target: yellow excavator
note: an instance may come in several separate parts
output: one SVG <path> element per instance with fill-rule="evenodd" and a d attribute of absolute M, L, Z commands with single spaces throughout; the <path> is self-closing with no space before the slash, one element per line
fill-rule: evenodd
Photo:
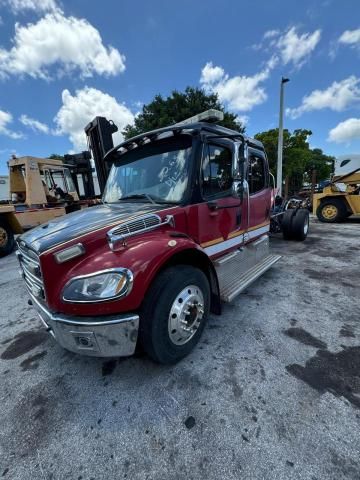
<path fill-rule="evenodd" d="M 346 174 L 334 176 L 328 186 L 324 188 L 322 193 L 313 194 L 313 212 L 321 222 L 331 223 L 340 222 L 352 215 L 360 214 L 360 167 L 355 170 Z"/>

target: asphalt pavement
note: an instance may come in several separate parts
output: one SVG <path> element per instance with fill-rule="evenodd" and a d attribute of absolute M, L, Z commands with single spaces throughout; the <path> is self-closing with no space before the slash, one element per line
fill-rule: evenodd
<path fill-rule="evenodd" d="M 143 355 L 115 360 L 87 358 L 63 350 L 44 330 L 34 311 L 27 303 L 27 294 L 19 274 L 15 254 L 0 260 L 0 478 L 16 480 L 105 479 L 154 480 L 309 479 L 360 479 L 360 219 L 349 219 L 345 224 L 327 225 L 312 221 L 310 234 L 305 243 L 286 242 L 279 238 L 271 239 L 272 249 L 284 256 L 275 266 L 230 304 L 224 305 L 222 316 L 211 316 L 200 343 L 190 356 L 174 366 L 158 366 Z"/>

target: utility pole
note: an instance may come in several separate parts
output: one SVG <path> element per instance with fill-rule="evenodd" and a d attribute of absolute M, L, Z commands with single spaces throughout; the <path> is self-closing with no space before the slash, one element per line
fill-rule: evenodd
<path fill-rule="evenodd" d="M 282 195 L 282 178 L 283 144 L 283 121 L 284 99 L 284 84 L 290 81 L 288 78 L 282 77 L 280 87 L 280 100 L 279 123 L 279 127 L 278 148 L 277 171 L 277 186 L 276 184 L 278 190 L 277 195 Z"/>

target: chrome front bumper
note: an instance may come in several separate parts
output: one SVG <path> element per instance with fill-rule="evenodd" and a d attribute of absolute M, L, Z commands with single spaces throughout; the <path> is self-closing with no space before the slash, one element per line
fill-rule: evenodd
<path fill-rule="evenodd" d="M 82 317 L 68 316 L 57 314 L 53 314 L 46 309 L 34 296 L 30 294 L 32 304 L 36 310 L 42 322 L 46 327 L 48 331 L 62 347 L 73 352 L 89 356 L 106 357 L 113 357 L 128 356 L 133 354 L 135 350 L 137 340 L 139 324 L 139 316 L 135 314 L 115 315 L 103 317 Z"/>

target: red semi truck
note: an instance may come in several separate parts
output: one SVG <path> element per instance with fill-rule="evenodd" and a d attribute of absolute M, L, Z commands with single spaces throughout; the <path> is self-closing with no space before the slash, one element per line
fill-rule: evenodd
<path fill-rule="evenodd" d="M 181 123 L 134 137 L 109 151 L 104 160 L 112 163 L 101 205 L 53 220 L 18 237 L 17 254 L 31 300 L 46 328 L 63 347 L 77 353 L 95 356 L 114 357 L 132 355 L 139 342 L 151 358 L 160 363 L 173 363 L 187 355 L 198 342 L 210 311 L 220 315 L 222 302 L 229 302 L 281 258 L 269 252 L 269 230 L 283 227 L 285 237 L 302 240 L 307 236 L 309 221 L 308 211 L 298 208 L 283 211 L 279 206 L 274 216 L 274 192 L 265 151 L 260 142 L 210 122 L 221 118 L 221 112 L 211 110 Z"/>

